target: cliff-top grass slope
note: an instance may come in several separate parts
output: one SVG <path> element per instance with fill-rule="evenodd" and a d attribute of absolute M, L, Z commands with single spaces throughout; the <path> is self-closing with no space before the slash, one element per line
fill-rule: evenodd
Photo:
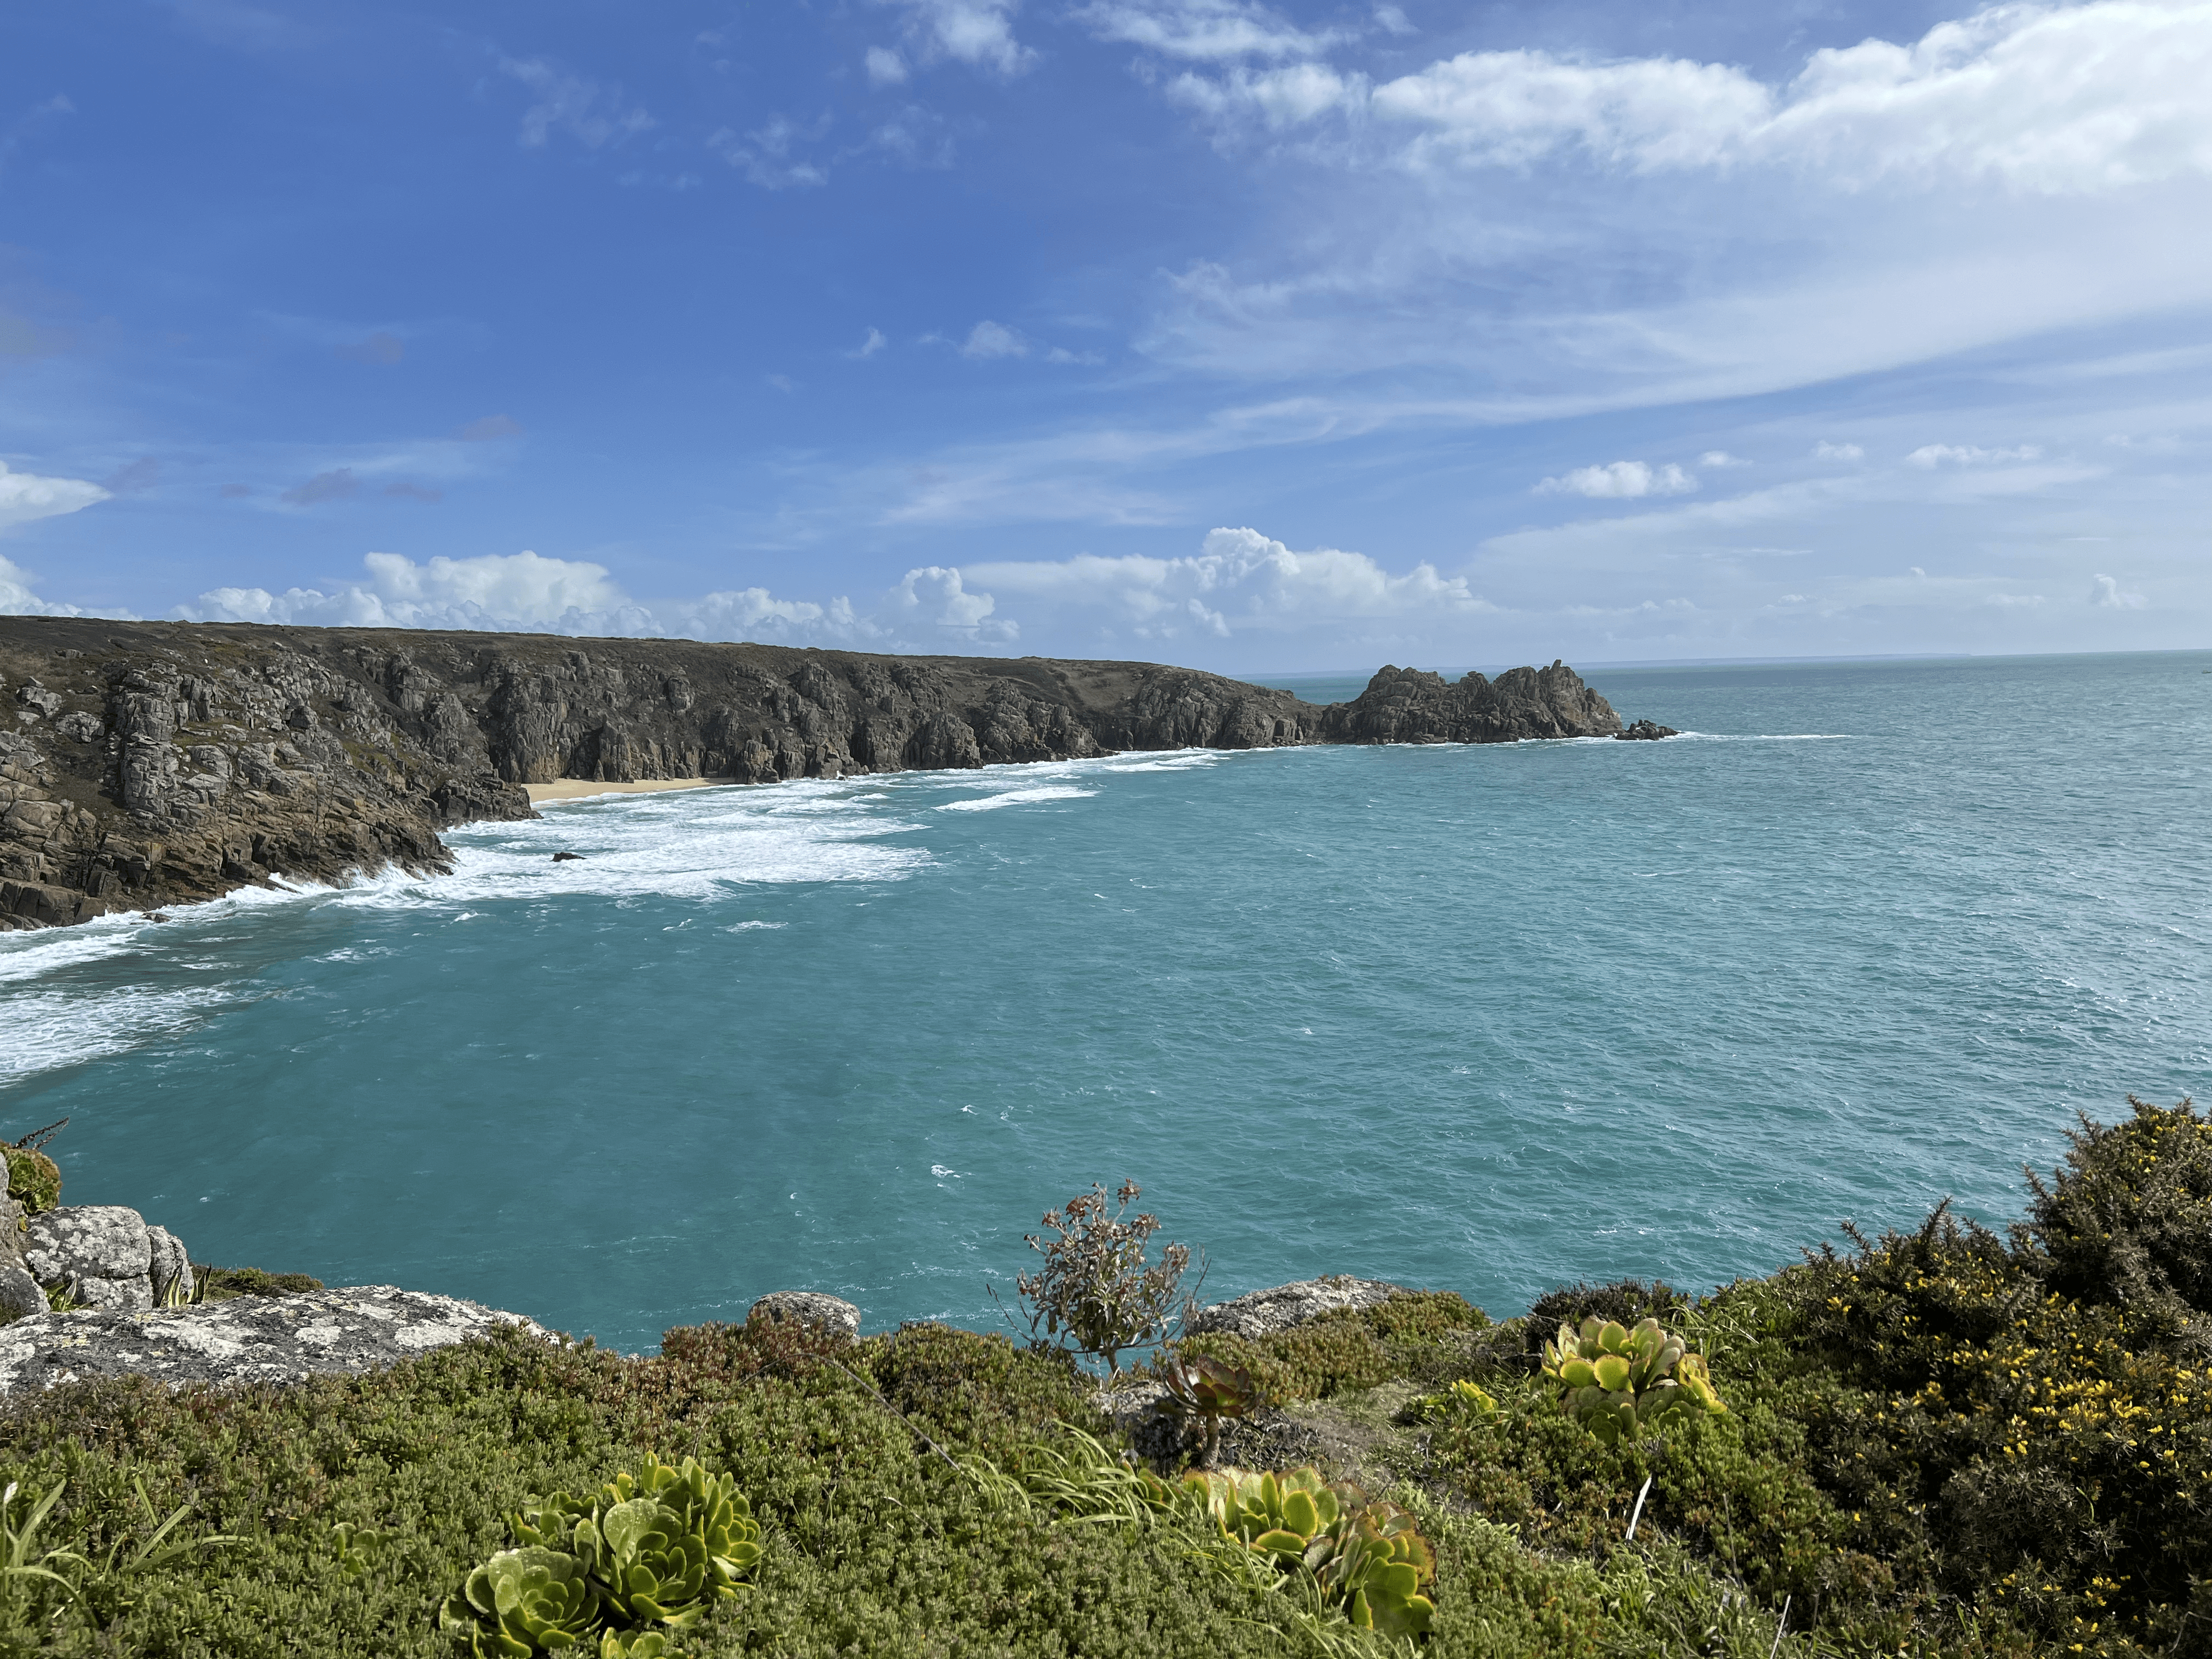
<path fill-rule="evenodd" d="M 416 872 L 447 866 L 440 830 L 467 821 L 531 817 L 525 786 L 566 778 L 613 782 L 704 776 L 744 783 L 1084 757 L 1121 750 L 1398 741 L 1482 742 L 1620 733 L 1620 719 L 1564 665 L 1461 679 L 1388 667 L 1355 702 L 1320 708 L 1285 693 L 1188 670 L 1143 663 L 872 655 L 759 645 L 0 617 L 0 928 L 65 925 L 118 910 L 149 910 L 279 878 L 324 881 L 395 865 Z"/>
<path fill-rule="evenodd" d="M 731 1478 L 757 1530 L 757 1546 L 726 1544 L 738 1584 L 694 1624 L 652 1631 L 629 1650 L 700 1654 L 1247 1655 L 1410 1651 L 1493 1656 L 2202 1654 L 2212 1650 L 2212 1426 L 2206 1319 L 2212 1296 L 2212 1124 L 2185 1103 L 2081 1132 L 2064 1168 L 2031 1188 L 2026 1218 L 2003 1237 L 1936 1212 L 1916 1232 L 1863 1239 L 1693 1301 L 1654 1284 L 1570 1287 L 1499 1326 L 1448 1292 L 1403 1296 L 1261 1340 L 1190 1338 L 1177 1358 L 1244 1370 L 1282 1409 L 1231 1427 L 1230 1450 L 1355 1474 L 1404 1510 L 1435 1553 L 1427 1632 L 1358 1632 L 1297 1571 L 1266 1564 L 1190 1507 L 1148 1505 L 1073 1363 L 992 1336 L 926 1325 L 853 1343 L 799 1328 L 677 1329 L 649 1358 L 502 1337 L 351 1380 L 173 1395 L 140 1381 L 72 1384 L 0 1415 L 8 1534 L 0 1543 L 0 1648 L 12 1653 L 457 1656 L 469 1646 L 440 1623 L 476 1567 L 517 1544 L 531 1500 L 594 1490 L 650 1453 Z M 1727 1411 L 1677 1413 L 1605 1443 L 1566 1412 L 1539 1358 L 1544 1340 L 1580 1318 L 1656 1319 L 1705 1357 Z"/>

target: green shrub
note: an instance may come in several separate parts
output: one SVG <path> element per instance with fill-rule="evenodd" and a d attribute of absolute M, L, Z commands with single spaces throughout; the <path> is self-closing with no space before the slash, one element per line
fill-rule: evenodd
<path fill-rule="evenodd" d="M 1489 1328 L 1488 1316 L 1453 1292 L 1419 1292 L 1400 1295 L 1365 1310 L 1337 1310 L 1267 1338 L 1247 1339 L 1227 1333 L 1207 1333 L 1180 1338 L 1170 1346 L 1175 1353 L 1206 1357 L 1249 1375 L 1260 1398 L 1270 1404 L 1319 1399 L 1403 1377 L 1426 1383 L 1448 1383 L 1466 1370 L 1467 1352 L 1450 1339 Z"/>
<path fill-rule="evenodd" d="M 221 1301 L 241 1296 L 283 1296 L 324 1290 L 324 1282 L 303 1273 L 270 1273 L 254 1267 L 222 1267 L 193 1265 L 196 1293 L 204 1286 L 203 1301 Z"/>
<path fill-rule="evenodd" d="M 2081 1118 L 2063 1165 L 2048 1185 L 2032 1170 L 2027 1172 L 2033 1195 L 2021 1241 L 2038 1273 L 2052 1291 L 2077 1300 L 2106 1303 L 2170 1320 L 2177 1328 L 2192 1315 L 2212 1313 L 2212 1123 L 2186 1099 L 2166 1109 L 2130 1097 L 2133 1119 L 2108 1127 Z"/>
<path fill-rule="evenodd" d="M 18 1201 L 27 1214 L 35 1214 L 58 1207 L 62 1185 L 59 1170 L 53 1159 L 40 1150 L 8 1145 L 1 1148 L 7 1159 L 8 1194 Z"/>

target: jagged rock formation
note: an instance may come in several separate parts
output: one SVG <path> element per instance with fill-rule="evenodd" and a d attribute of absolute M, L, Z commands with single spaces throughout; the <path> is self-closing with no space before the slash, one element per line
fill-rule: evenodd
<path fill-rule="evenodd" d="M 1371 1307 L 1407 1292 L 1407 1288 L 1388 1281 L 1365 1279 L 1348 1275 L 1330 1275 L 1259 1291 L 1195 1311 L 1185 1324 L 1188 1334 L 1225 1333 L 1253 1340 L 1301 1325 L 1326 1313 Z"/>
<path fill-rule="evenodd" d="M 844 1299 L 816 1291 L 780 1291 L 763 1296 L 750 1307 L 745 1322 L 747 1326 L 783 1324 L 813 1328 L 849 1340 L 858 1339 L 862 1312 L 856 1305 Z"/>
<path fill-rule="evenodd" d="M 1385 666 L 1354 702 L 1330 706 L 1322 722 L 1322 741 L 1352 743 L 1496 743 L 1524 739 L 1610 736 L 1622 730 L 1620 719 L 1604 698 L 1589 689 L 1574 671 L 1556 661 L 1547 669 L 1510 669 L 1493 681 L 1473 672 L 1454 684 L 1433 672 Z"/>
<path fill-rule="evenodd" d="M 1322 708 L 1285 693 L 1182 668 L 1146 664 L 868 655 L 759 645 L 0 617 L 0 928 L 53 926 L 211 896 L 274 877 L 328 882 L 391 866 L 422 872 L 449 866 L 439 830 L 467 821 L 531 817 L 526 785 L 568 778 L 613 782 L 704 776 L 747 782 L 1084 757 L 1132 749 L 1253 748 L 1312 743 L 1485 742 L 1619 732 L 1620 717 L 1569 668 L 1516 669 L 1491 682 L 1385 667 L 1356 702 Z"/>
<path fill-rule="evenodd" d="M 216 1304 L 137 1313 L 106 1310 L 40 1314 L 0 1328 L 0 1399 L 91 1377 L 145 1375 L 167 1383 L 287 1382 L 323 1374 L 359 1373 L 489 1333 L 501 1323 L 517 1326 L 528 1336 L 550 1340 L 548 1333 L 526 1317 L 451 1297 L 371 1285 L 284 1296 L 242 1296 Z"/>

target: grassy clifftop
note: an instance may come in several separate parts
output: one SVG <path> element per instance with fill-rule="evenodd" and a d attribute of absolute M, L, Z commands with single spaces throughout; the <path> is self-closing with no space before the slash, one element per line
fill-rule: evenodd
<path fill-rule="evenodd" d="M 1284 1407 L 1243 1430 L 1242 1449 L 1354 1474 L 1413 1512 L 1437 1553 L 1429 1652 L 1481 1655 L 2200 1654 L 2212 1648 L 2212 1586 L 2199 1587 L 2212 1537 L 2212 1382 L 2205 1319 L 2212 1276 L 2212 1125 L 2185 1103 L 2083 1133 L 2066 1169 L 2030 1190 L 2027 1219 L 2004 1237 L 1937 1214 L 1914 1233 L 1862 1241 L 1694 1301 L 1654 1285 L 1569 1288 L 1499 1326 L 1449 1294 L 1401 1297 L 1254 1342 L 1213 1335 L 1188 1344 L 1250 1370 Z M 63 1496 L 14 1562 L 64 1547 L 86 1564 L 0 1579 L 0 1652 L 452 1655 L 465 1650 L 435 1616 L 471 1566 L 511 1542 L 511 1515 L 534 1494 L 591 1489 L 648 1449 L 732 1474 L 763 1529 L 749 1587 L 672 1641 L 674 1652 L 1160 1655 L 1388 1651 L 1408 1640 L 1360 1633 L 1222 1568 L 1188 1516 L 1009 1509 L 976 1471 L 1031 1471 L 1076 1428 L 1112 1440 L 1087 1378 L 1066 1358 L 938 1326 L 844 1343 L 805 1330 L 678 1329 L 648 1358 L 501 1337 L 368 1376 L 273 1389 L 169 1393 L 140 1382 L 82 1384 L 15 1406 L 0 1420 L 11 1529 L 59 1482 Z M 1585 1311 L 1625 1320 L 1650 1312 L 1704 1353 L 1729 1408 L 1605 1445 L 1566 1414 L 1535 1360 L 1544 1334 Z M 1482 1409 L 1422 1403 L 1463 1378 L 1487 1395 Z M 130 1565 L 163 1516 L 192 1506 L 138 1571 Z"/>

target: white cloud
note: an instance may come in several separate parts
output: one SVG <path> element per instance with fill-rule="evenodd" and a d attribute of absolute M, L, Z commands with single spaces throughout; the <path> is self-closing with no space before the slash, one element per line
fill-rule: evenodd
<path fill-rule="evenodd" d="M 871 46 L 865 55 L 865 68 L 870 84 L 878 87 L 902 84 L 909 78 L 909 72 L 902 58 L 895 51 L 881 47 Z"/>
<path fill-rule="evenodd" d="M 1627 499 L 1688 493 L 1698 489 L 1698 480 L 1671 462 L 1656 469 L 1642 461 L 1617 461 L 1607 465 L 1583 466 L 1562 476 L 1545 478 L 1534 488 L 1540 494 L 1574 494 L 1595 499 Z"/>
<path fill-rule="evenodd" d="M 544 148 L 554 131 L 562 131 L 592 150 L 620 143 L 657 125 L 642 106 L 624 106 L 620 88 L 607 91 L 591 81 L 562 73 L 541 58 L 520 60 L 501 58 L 500 67 L 507 75 L 531 88 L 538 99 L 522 115 L 519 140 L 526 148 Z"/>
<path fill-rule="evenodd" d="M 1964 466 L 2029 461 L 2039 459 L 2042 451 L 2033 445 L 2008 449 L 1985 449 L 1976 447 L 1930 444 L 1912 451 L 1905 459 L 1908 464 L 1930 471 L 1945 464 Z"/>
<path fill-rule="evenodd" d="M 1166 91 L 1170 100 L 1222 122 L 1255 121 L 1273 132 L 1301 125 L 1336 107 L 1353 108 L 1365 97 L 1367 84 L 1363 76 L 1345 75 L 1318 63 L 1303 63 L 1259 71 L 1238 67 L 1216 78 L 1187 72 L 1169 82 Z"/>
<path fill-rule="evenodd" d="M 728 165 L 743 172 L 750 183 L 770 190 L 823 185 L 828 182 L 828 171 L 814 162 L 796 157 L 792 154 L 795 143 L 820 137 L 819 129 L 802 129 L 787 117 L 776 115 L 761 127 L 739 135 L 731 129 L 717 129 L 706 141 L 708 147 Z"/>
<path fill-rule="evenodd" d="M 1749 465 L 1753 464 L 1745 459 L 1735 456 L 1723 450 L 1710 450 L 1699 454 L 1698 465 L 1710 470 L 1720 470 Z"/>
<path fill-rule="evenodd" d="M 1197 60 L 1219 60 L 1250 57 L 1272 58 L 1314 57 L 1354 36 L 1337 29 L 1310 33 L 1250 0 L 1093 0 L 1072 10 L 1070 16 L 1101 40 L 1136 45 L 1167 56 Z"/>
<path fill-rule="evenodd" d="M 894 612 L 917 619 L 935 629 L 963 635 L 981 642 L 1010 642 L 1018 635 L 1018 625 L 1009 619 L 993 617 L 996 600 L 988 593 L 966 592 L 960 568 L 932 566 L 909 570 L 890 598 Z"/>
<path fill-rule="evenodd" d="M 886 336 L 876 327 L 869 326 L 861 344 L 845 355 L 853 360 L 866 360 L 886 348 L 889 343 Z"/>
<path fill-rule="evenodd" d="M 42 600 L 33 589 L 33 574 L 0 556 L 0 616 L 104 617 L 124 620 L 135 620 L 131 612 L 121 611 L 88 611 L 75 605 Z"/>
<path fill-rule="evenodd" d="M 1017 331 L 986 319 L 976 323 L 959 349 L 962 356 L 974 359 L 985 360 L 1027 356 L 1030 349 L 1029 343 Z"/>
<path fill-rule="evenodd" d="M 1035 61 L 1036 52 L 1015 40 L 1011 21 L 1020 0 L 893 0 L 908 13 L 908 33 L 925 58 L 942 57 L 992 70 L 1009 76 L 1021 73 Z"/>
<path fill-rule="evenodd" d="M 1858 462 L 1864 459 L 1864 449 L 1856 443 L 1836 443 L 1824 440 L 1816 443 L 1812 453 L 1814 459 L 1826 460 L 1850 463 Z"/>
<path fill-rule="evenodd" d="M 1519 166 L 1568 149 L 1632 172 L 1780 163 L 1858 188 L 1879 179 L 1992 179 L 2027 192 L 2093 191 L 2212 171 L 2212 11 L 2200 0 L 2102 0 L 2063 8 L 2007 2 L 1900 45 L 1879 40 L 1814 53 L 1794 82 L 1772 87 L 1732 66 L 1657 57 L 1594 64 L 1531 51 L 1468 52 L 1376 88 L 1366 105 L 1375 117 L 1419 130 L 1404 155 L 1413 164 Z"/>
<path fill-rule="evenodd" d="M 0 461 L 0 533 L 36 520 L 72 513 L 110 498 L 111 491 L 92 482 L 12 471 Z"/>
<path fill-rule="evenodd" d="M 1036 600 L 1044 608 L 1123 623 L 1140 639 L 1158 641 L 1194 636 L 1224 638 L 1245 630 L 1279 631 L 1361 619 L 1420 617 L 1476 613 L 1487 608 L 1461 577 L 1445 578 L 1425 562 L 1395 576 L 1368 556 L 1328 548 L 1298 553 L 1250 528 L 1218 528 L 1207 535 L 1196 557 L 1079 556 L 1056 562 L 981 562 L 963 568 L 967 580 Z"/>
<path fill-rule="evenodd" d="M 2087 602 L 2094 606 L 2115 609 L 2142 609 L 2148 602 L 2141 592 L 2123 591 L 2116 579 L 2108 574 L 2099 574 L 2094 575 Z"/>

